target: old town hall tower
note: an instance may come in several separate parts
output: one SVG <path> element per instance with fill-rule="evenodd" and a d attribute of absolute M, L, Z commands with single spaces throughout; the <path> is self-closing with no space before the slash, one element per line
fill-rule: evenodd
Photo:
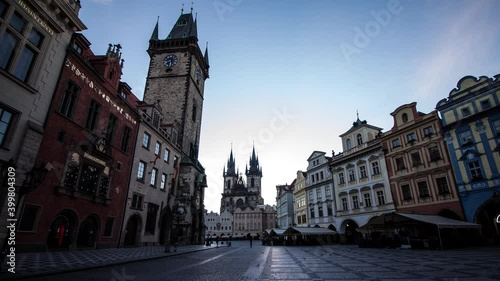
<path fill-rule="evenodd" d="M 203 215 L 203 208 L 204 188 L 206 184 L 204 169 L 198 160 L 198 153 L 201 125 L 205 81 L 209 76 L 209 70 L 208 47 L 203 54 L 198 44 L 197 21 L 193 16 L 191 8 L 191 13 L 181 14 L 168 35 L 165 39 L 159 39 L 159 30 L 157 22 L 149 42 L 149 47 L 147 51 L 150 56 L 150 61 L 143 101 L 149 104 L 157 104 L 161 111 L 162 115 L 157 121 L 162 129 L 166 130 L 183 153 L 182 159 L 178 159 L 178 175 L 173 176 L 176 181 L 170 184 L 177 186 L 174 202 L 167 206 L 166 211 L 174 228 L 178 236 L 186 237 L 185 242 L 194 244 L 200 243 L 204 238 Z"/>

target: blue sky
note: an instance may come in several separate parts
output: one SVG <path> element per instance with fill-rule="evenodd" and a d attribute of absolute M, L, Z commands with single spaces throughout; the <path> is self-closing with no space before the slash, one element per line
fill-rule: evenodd
<path fill-rule="evenodd" d="M 493 0 L 442 0 L 364 0 L 343 1 L 321 0 L 312 1 L 300 0 L 275 1 L 253 0 L 194 0 L 194 13 L 198 13 L 198 28 L 199 44 L 202 50 L 209 41 L 210 77 L 206 84 L 200 148 L 200 161 L 205 165 L 209 185 L 205 199 L 206 209 L 218 212 L 222 189 L 222 170 L 227 160 L 232 142 L 237 164 L 243 173 L 254 142 L 263 171 L 263 196 L 266 204 L 275 204 L 276 185 L 292 182 L 298 170 L 306 170 L 308 157 L 315 150 L 324 151 L 330 157 L 332 149 L 340 153 L 342 146 L 338 136 L 350 128 L 358 110 L 361 119 L 386 131 L 392 127 L 394 121 L 389 114 L 402 104 L 417 102 L 417 110 L 427 113 L 433 110 L 439 100 L 447 97 L 460 78 L 467 75 L 491 77 L 499 73 L 500 26 L 497 20 L 500 2 Z M 129 84 L 138 97 L 142 99 L 149 58 L 146 51 L 153 28 L 159 15 L 159 37 L 165 39 L 179 15 L 183 2 L 185 13 L 190 11 L 191 1 L 138 0 L 91 0 L 82 2 L 80 17 L 89 29 L 82 33 L 89 39 L 96 54 L 104 54 L 109 43 L 122 45 L 125 62 L 123 80 Z"/>

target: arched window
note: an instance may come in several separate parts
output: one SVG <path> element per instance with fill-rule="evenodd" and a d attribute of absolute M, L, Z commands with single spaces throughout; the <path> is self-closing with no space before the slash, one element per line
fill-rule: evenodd
<path fill-rule="evenodd" d="M 346 147 L 347 149 L 351 149 L 352 147 L 351 141 L 348 137 L 348 139 L 346 139 Z"/>
<path fill-rule="evenodd" d="M 362 136 L 363 135 L 359 134 L 357 136 L 357 144 L 360 145 L 363 143 Z"/>
<path fill-rule="evenodd" d="M 254 178 L 251 178 L 251 187 L 254 187 L 255 185 L 255 183 Z"/>
<path fill-rule="evenodd" d="M 230 186 L 230 182 L 231 184 L 230 180 L 227 180 L 227 187 L 229 190 Z"/>
<path fill-rule="evenodd" d="M 402 116 L 402 120 L 403 122 L 407 122 L 408 120 L 408 115 L 405 113 L 403 113 Z"/>

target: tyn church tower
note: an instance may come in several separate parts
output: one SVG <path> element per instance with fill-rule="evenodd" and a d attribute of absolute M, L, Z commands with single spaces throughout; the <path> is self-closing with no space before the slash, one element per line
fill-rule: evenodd
<path fill-rule="evenodd" d="M 238 208 L 242 209 L 249 208 L 254 209 L 258 205 L 263 205 L 264 201 L 261 195 L 261 187 L 262 169 L 259 164 L 259 160 L 255 152 L 255 148 L 253 148 L 252 154 L 245 170 L 246 182 L 243 179 L 243 177 L 236 168 L 235 160 L 232 149 L 227 164 L 227 171 L 225 166 L 223 171 L 224 183 L 224 189 L 222 195 L 220 211 L 222 213 L 227 209 L 231 214 Z"/>
<path fill-rule="evenodd" d="M 206 187 L 206 177 L 203 166 L 198 162 L 198 150 L 200 137 L 205 81 L 209 76 L 208 46 L 203 54 L 198 44 L 197 21 L 193 16 L 191 8 L 191 13 L 181 14 L 168 35 L 165 39 L 159 39 L 159 28 L 157 22 L 152 34 L 147 52 L 151 56 L 144 95 L 144 101 L 148 104 L 158 104 L 162 112 L 160 120 L 152 120 L 157 123 L 172 136 L 172 142 L 177 144 L 182 153 L 180 163 L 176 163 L 178 174 L 173 175 L 172 188 L 176 185 L 174 202 L 168 204 L 162 212 L 168 218 L 166 223 L 172 224 L 177 237 L 177 242 L 195 244 L 202 243 L 204 236 L 203 213 L 204 205 L 204 187 Z"/>

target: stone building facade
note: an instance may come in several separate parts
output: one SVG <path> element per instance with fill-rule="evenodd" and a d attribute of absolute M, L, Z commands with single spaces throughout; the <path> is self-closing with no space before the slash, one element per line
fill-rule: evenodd
<path fill-rule="evenodd" d="M 162 110 L 157 103 L 152 105 L 144 104 L 138 106 L 139 115 L 138 132 L 132 166 L 132 172 L 122 228 L 121 245 L 127 246 L 154 245 L 169 243 L 184 243 L 185 237 L 176 233 L 171 233 L 173 222 L 177 219 L 172 213 L 172 209 L 175 203 L 177 169 L 180 161 L 181 153 L 172 136 L 177 134 L 172 127 L 164 127 Z"/>
<path fill-rule="evenodd" d="M 397 212 L 439 215 L 460 220 L 464 219 L 463 213 L 455 183 L 453 172 L 443 137 L 441 121 L 436 111 L 426 114 L 417 111 L 416 102 L 399 106 L 392 114 L 394 121 L 394 126 L 381 137 L 382 144 L 386 152 L 385 157 L 394 202 Z"/>
<path fill-rule="evenodd" d="M 395 210 L 382 146 L 378 137 L 382 129 L 362 121 L 358 117 L 351 128 L 346 132 L 340 135 L 342 142 L 343 152 L 334 155 L 330 165 L 333 174 L 334 194 L 336 209 L 336 221 L 335 226 L 338 232 L 347 243 L 357 243 L 358 239 L 357 228 L 364 225 L 373 217 Z"/>
<path fill-rule="evenodd" d="M 308 226 L 307 213 L 308 208 L 307 207 L 306 188 L 305 190 L 307 173 L 299 170 L 297 173 L 293 190 L 294 209 L 295 217 L 295 221 L 296 225 L 300 227 L 304 227 Z"/>
<path fill-rule="evenodd" d="M 227 210 L 226 210 L 220 214 L 212 212 L 208 213 L 205 213 L 205 224 L 207 228 L 207 233 L 206 233 L 208 237 L 228 237 L 232 236 L 233 226 L 233 215 Z"/>
<path fill-rule="evenodd" d="M 178 135 L 171 136 L 177 140 L 181 153 L 178 187 L 173 211 L 177 217 L 174 221 L 174 226 L 177 230 L 178 235 L 182 234 L 186 243 L 193 244 L 203 243 L 205 228 L 203 224 L 204 210 L 203 206 L 206 183 L 206 177 L 204 168 L 198 160 L 198 152 L 200 137 L 205 81 L 209 76 L 209 69 L 208 48 L 203 55 L 198 43 L 197 22 L 193 17 L 192 13 L 181 14 L 168 35 L 165 39 L 159 39 L 159 27 L 157 22 L 149 43 L 148 53 L 150 60 L 144 96 L 144 101 L 149 104 L 158 103 L 164 112 L 164 120 L 165 126 L 170 126 Z"/>
<path fill-rule="evenodd" d="M 1 0 L 0 5 L 0 75 L 0 118 L 2 125 L 0 129 L 0 183 L 5 183 L 4 172 L 8 167 L 16 167 L 16 185 L 19 185 L 16 196 L 26 191 L 22 187 L 26 173 L 32 170 L 44 133 L 44 124 L 64 61 L 67 47 L 74 32 L 87 29 L 78 16 L 81 7 L 79 1 L 68 0 L 62 1 L 9 0 Z M 7 214 L 6 203 L 6 188 L 2 188 L 0 195 L 0 241 L 4 241 L 5 235 Z M 22 211 L 19 206 L 15 215 L 19 216 Z M 22 205 L 21 198 L 17 198 L 18 206 Z M 23 186 L 27 189 L 35 186 Z"/>
<path fill-rule="evenodd" d="M 293 192 L 295 181 L 293 181 L 291 185 L 284 184 L 286 185 L 277 185 L 276 187 L 277 195 L 276 199 L 277 205 L 277 218 L 278 228 L 282 228 L 284 229 L 290 226 L 295 225 L 294 218 L 294 209 Z"/>
<path fill-rule="evenodd" d="M 500 243 L 500 149 L 500 74 L 492 78 L 483 76 L 479 77 L 466 76 L 459 80 L 456 87 L 450 92 L 448 97 L 438 102 L 436 107 L 442 118 L 444 137 L 453 169 L 458 191 L 467 221 L 481 224 L 482 233 L 486 240 L 492 243 Z"/>
<path fill-rule="evenodd" d="M 321 151 L 314 151 L 307 160 L 308 162 L 306 184 L 306 202 L 308 210 L 308 225 L 312 227 L 317 225 L 321 227 L 326 227 L 335 230 L 335 199 L 333 189 L 332 174 L 329 169 L 329 162 L 331 161 L 331 157 L 326 156 L 326 153 Z"/>
<path fill-rule="evenodd" d="M 251 208 L 246 208 L 242 209 L 238 208 L 233 212 L 233 237 L 235 238 L 248 237 L 249 235 L 253 237 L 258 238 L 262 237 L 264 230 L 277 227 L 276 218 L 276 209 L 269 205 L 260 205 L 253 209 Z"/>

